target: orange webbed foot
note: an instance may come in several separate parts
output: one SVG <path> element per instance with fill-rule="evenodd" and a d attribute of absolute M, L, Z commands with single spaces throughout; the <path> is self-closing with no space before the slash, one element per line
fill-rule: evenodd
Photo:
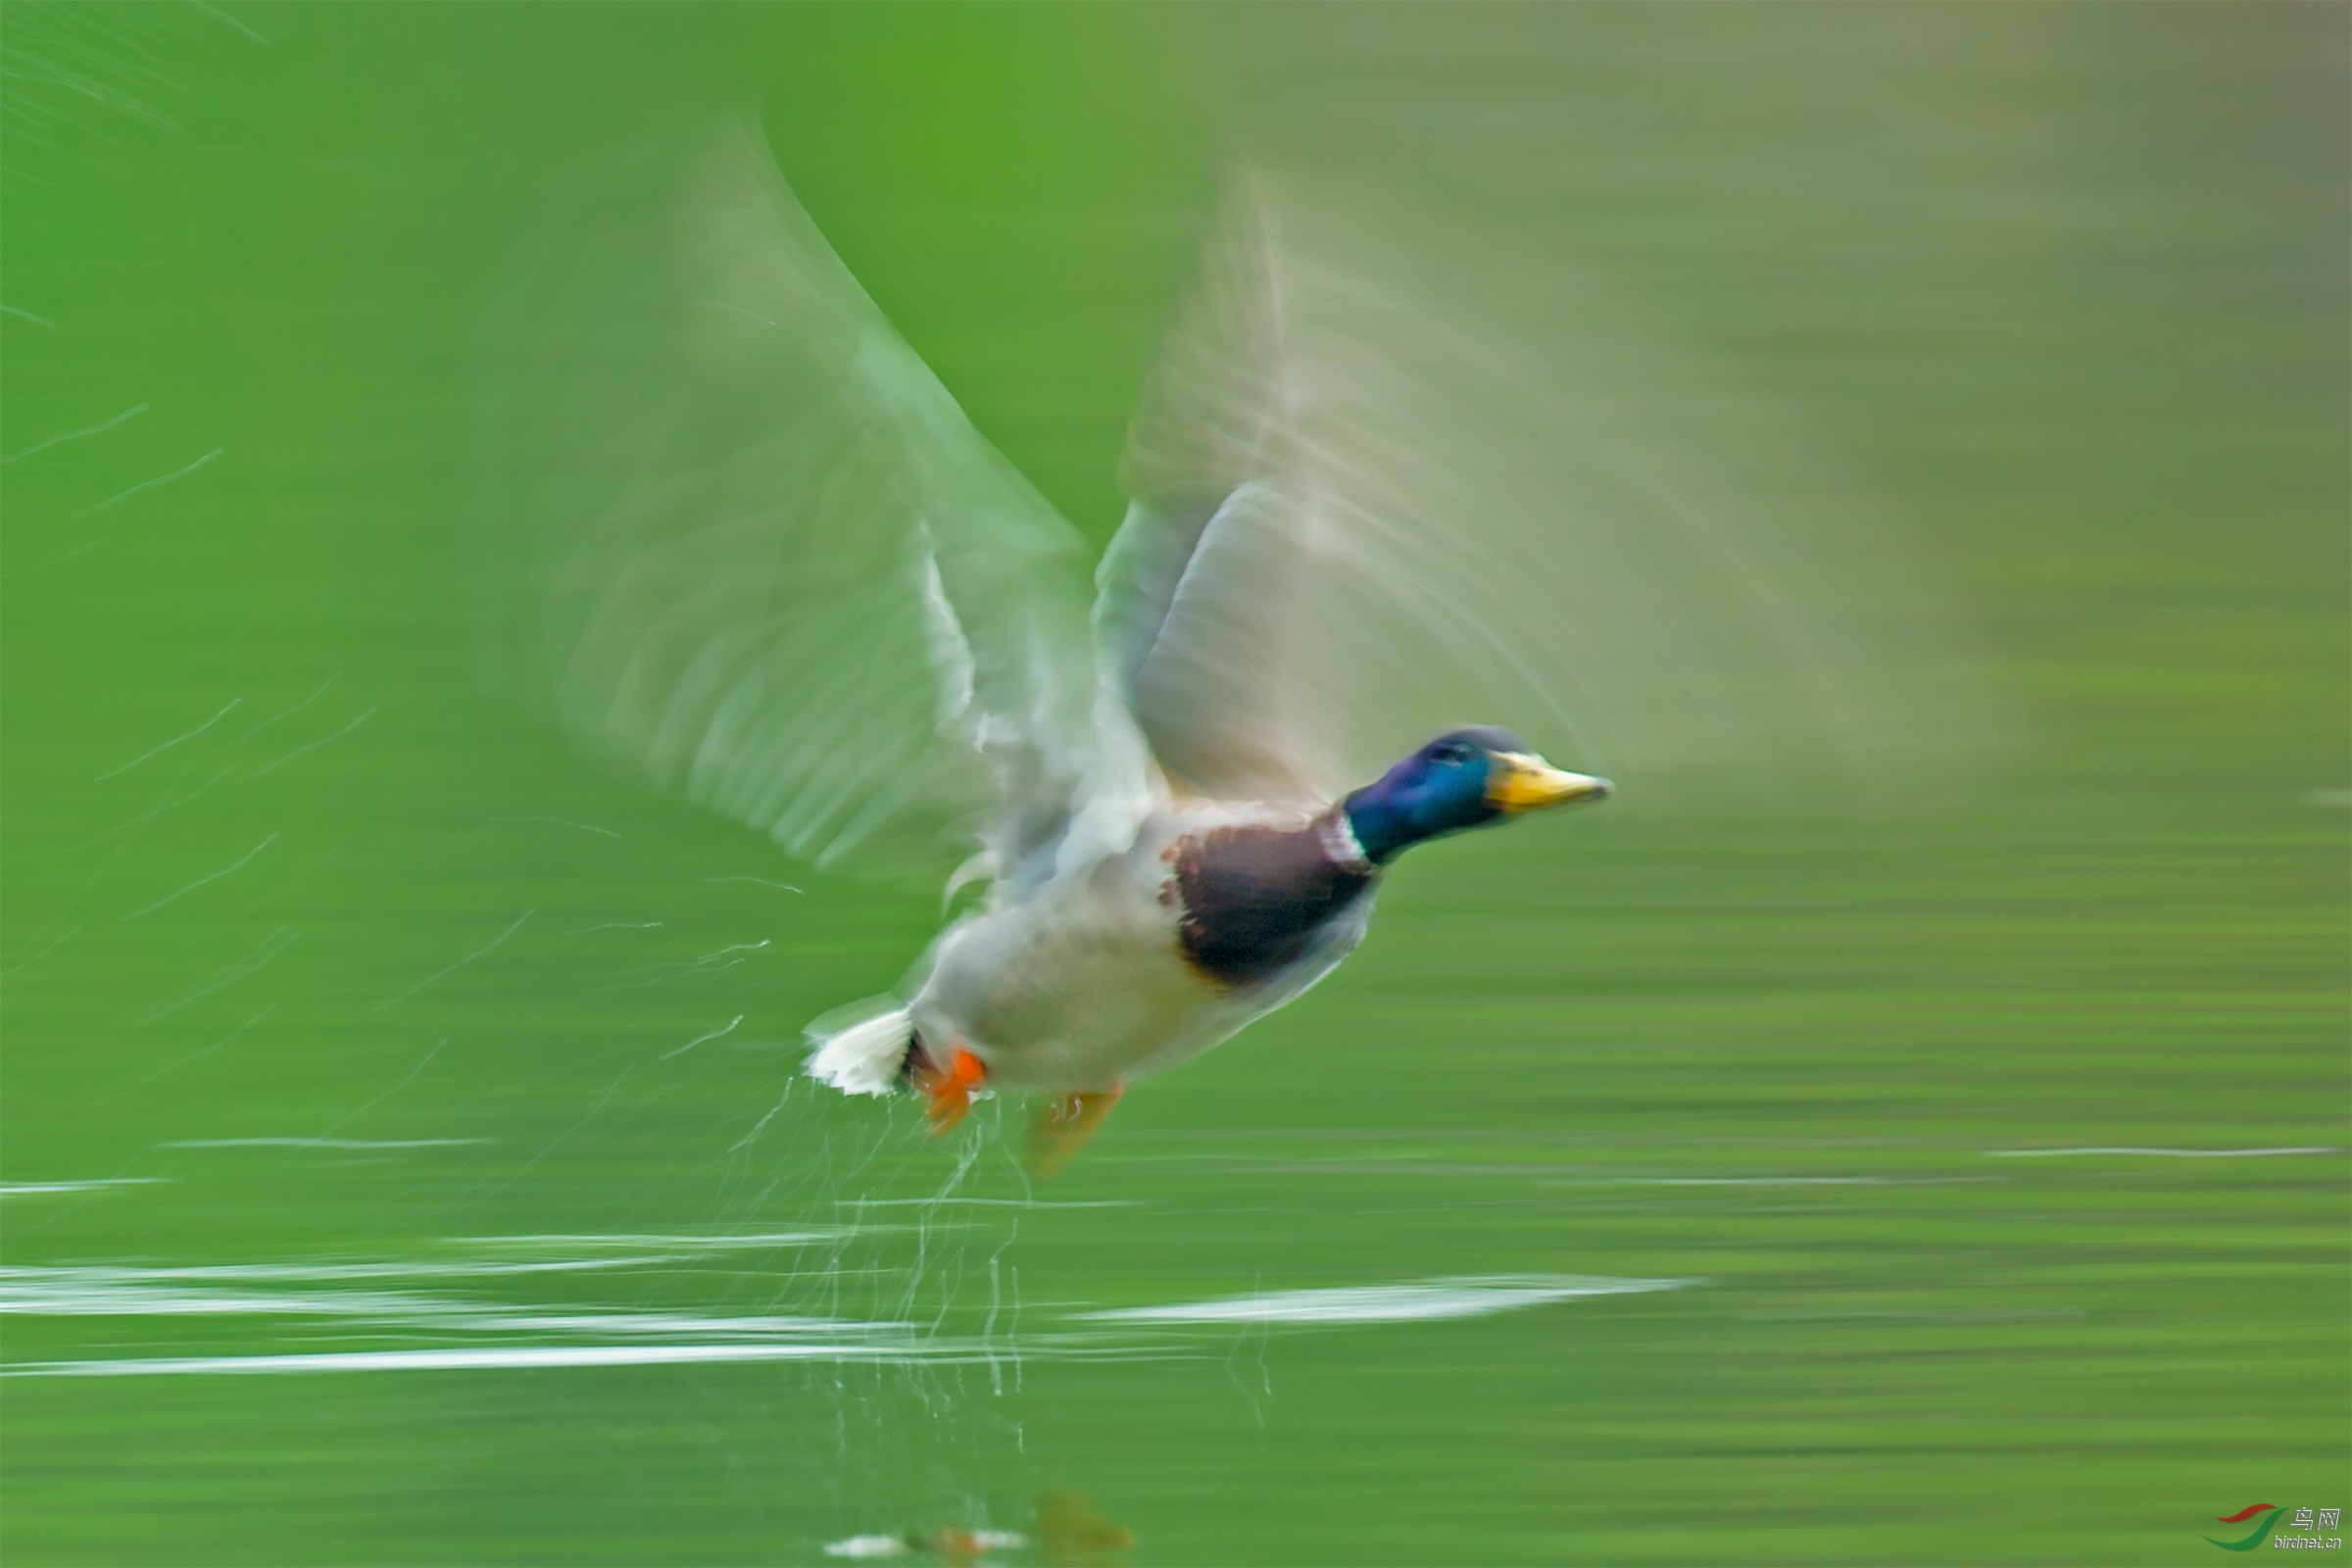
<path fill-rule="evenodd" d="M 1052 1176 L 1075 1154 L 1123 1094 L 1123 1084 L 1115 1083 L 1103 1090 L 1072 1092 L 1055 1098 L 1040 1109 L 1032 1124 L 1029 1166 L 1038 1177 Z"/>
<path fill-rule="evenodd" d="M 968 1113 L 973 1090 L 981 1086 L 986 1080 L 986 1065 L 967 1050 L 958 1045 L 945 1069 L 940 1067 L 926 1055 L 913 1065 L 911 1078 L 926 1100 L 925 1111 L 932 1136 L 940 1136 L 955 1127 Z"/>

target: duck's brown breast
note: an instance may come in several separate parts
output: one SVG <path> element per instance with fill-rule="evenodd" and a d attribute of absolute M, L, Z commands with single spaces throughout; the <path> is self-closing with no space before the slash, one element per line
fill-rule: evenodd
<path fill-rule="evenodd" d="M 1307 955 L 1319 931 L 1366 895 L 1378 873 L 1334 862 L 1324 835 L 1312 824 L 1294 828 L 1257 824 L 1221 826 L 1180 838 L 1162 854 L 1174 868 L 1161 890 L 1162 901 L 1179 908 L 1178 944 L 1184 958 L 1200 973 L 1227 986 L 1248 986 L 1271 977 Z"/>

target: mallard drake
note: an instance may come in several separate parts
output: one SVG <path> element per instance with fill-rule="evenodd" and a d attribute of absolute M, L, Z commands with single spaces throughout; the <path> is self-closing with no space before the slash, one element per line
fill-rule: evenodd
<path fill-rule="evenodd" d="M 1132 504 L 1088 585 L 1085 542 L 986 440 L 851 275 L 787 186 L 754 126 L 614 163 L 518 318 L 519 386 L 501 427 L 530 543 L 533 629 L 555 711 L 588 745 L 825 866 L 917 868 L 958 838 L 978 847 L 947 880 L 951 902 L 981 886 L 896 991 L 810 1024 L 809 1074 L 852 1096 L 914 1086 L 944 1131 L 982 1087 L 1045 1092 L 1047 1163 L 1075 1146 L 1129 1081 L 1184 1061 L 1305 992 L 1358 945 L 1386 867 L 1416 844 L 1609 795 L 1606 779 L 1554 766 L 1516 731 L 1462 722 L 1504 715 L 1573 744 L 1714 691 L 1719 731 L 1782 724 L 1750 692 L 1826 681 L 1794 591 L 1773 597 L 1753 558 L 1724 553 L 1730 587 L 1675 600 L 1655 560 L 1693 558 L 1684 494 L 1646 469 L 1616 470 L 1614 431 L 1573 430 L 1552 453 L 1503 357 L 1447 337 L 1421 308 L 1240 177 L 1131 433 L 1121 474 Z M 1550 514 L 1567 501 L 1640 525 L 1577 533 Z M 1770 629 L 1741 642 L 1742 613 Z"/>
<path fill-rule="evenodd" d="M 1179 794 L 1156 778 L 1141 814 L 1109 841 L 1063 858 L 1028 888 L 953 922 L 925 953 L 906 999 L 815 1026 L 808 1074 L 849 1094 L 882 1094 L 905 1082 L 923 1092 L 934 1129 L 953 1127 L 981 1084 L 1055 1093 L 1039 1140 L 1058 1150 L 1083 1139 L 1132 1079 L 1179 1064 L 1299 996 L 1341 963 L 1365 934 L 1383 869 L 1411 846 L 1534 810 L 1605 798 L 1608 780 L 1552 767 L 1510 730 L 1468 726 L 1439 737 L 1336 803 L 1209 800 Z"/>

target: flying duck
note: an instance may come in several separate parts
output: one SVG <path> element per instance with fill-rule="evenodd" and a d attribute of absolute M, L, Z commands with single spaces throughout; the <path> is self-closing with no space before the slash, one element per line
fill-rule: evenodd
<path fill-rule="evenodd" d="M 1042 1092 L 1041 1163 L 1066 1158 L 1130 1081 L 1183 1062 L 1314 986 L 1360 942 L 1385 869 L 1417 844 L 1608 796 L 1607 779 L 1552 765 L 1517 731 L 1463 722 L 1507 715 L 1590 759 L 1616 716 L 1673 714 L 1679 695 L 1722 691 L 1714 730 L 1782 722 L 1740 677 L 1787 688 L 1829 664 L 1783 634 L 1806 621 L 1794 593 L 1751 612 L 1777 629 L 1740 640 L 1760 573 L 1739 559 L 1713 601 L 1659 590 L 1695 580 L 1688 498 L 1573 400 L 1541 403 L 1504 354 L 1449 330 L 1413 293 L 1366 269 L 1363 250 L 1239 176 L 1128 438 L 1125 519 L 1098 564 L 1081 537 L 985 439 L 844 266 L 784 181 L 755 125 L 612 159 L 514 316 L 515 394 L 496 416 L 527 564 L 529 631 L 548 703 L 573 735 L 613 761 L 754 826 L 814 865 L 895 874 L 944 869 L 953 915 L 897 990 L 811 1023 L 808 1073 L 852 1096 L 916 1090 L 936 1130 L 953 1127 L 981 1089 Z"/>
<path fill-rule="evenodd" d="M 1131 1079 L 1184 1062 L 1303 993 L 1330 972 L 1363 938 L 1383 868 L 1413 845 L 1530 811 L 1606 797 L 1607 780 L 1552 767 L 1508 729 L 1470 726 L 1440 736 L 1340 802 L 1224 801 L 1182 795 L 1157 778 L 1125 842 L 1091 847 L 1034 882 L 950 924 L 925 953 L 906 1000 L 813 1027 L 809 1074 L 849 1094 L 884 1094 L 904 1082 L 921 1091 L 935 1131 L 955 1126 L 979 1086 L 1047 1091 L 1054 1096 L 1037 1129 L 1039 1164 L 1049 1168 L 1091 1132 Z"/>

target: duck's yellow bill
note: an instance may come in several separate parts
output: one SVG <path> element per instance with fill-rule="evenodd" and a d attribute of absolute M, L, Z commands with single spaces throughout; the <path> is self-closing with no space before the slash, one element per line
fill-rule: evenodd
<path fill-rule="evenodd" d="M 1605 778 L 1554 768 L 1535 754 L 1493 753 L 1485 800 L 1492 806 L 1508 813 L 1600 800 L 1610 795 L 1613 785 Z"/>

